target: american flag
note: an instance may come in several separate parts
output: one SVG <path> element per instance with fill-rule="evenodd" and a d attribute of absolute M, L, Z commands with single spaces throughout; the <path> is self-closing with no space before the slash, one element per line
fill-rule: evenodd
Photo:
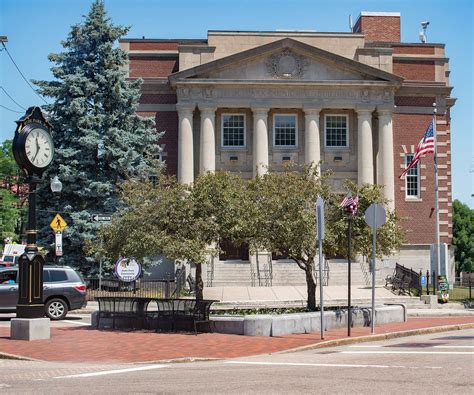
<path fill-rule="evenodd" d="M 357 214 L 357 210 L 359 199 L 357 195 L 354 199 L 351 194 L 348 194 L 343 200 L 340 205 L 340 207 L 344 208 L 345 210 L 346 211 L 353 215 Z"/>
<path fill-rule="evenodd" d="M 411 168 L 416 165 L 422 156 L 429 153 L 434 153 L 435 149 L 434 134 L 434 120 L 432 120 L 429 125 L 418 145 L 415 153 L 412 160 L 402 173 L 400 174 L 399 178 L 402 178 L 409 170 Z"/>

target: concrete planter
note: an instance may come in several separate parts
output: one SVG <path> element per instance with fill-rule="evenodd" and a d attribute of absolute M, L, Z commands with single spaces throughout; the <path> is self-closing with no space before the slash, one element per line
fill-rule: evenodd
<path fill-rule="evenodd" d="M 213 330 L 220 333 L 235 334 L 250 336 L 279 336 L 291 334 L 320 332 L 320 312 L 311 312 L 309 313 L 304 313 L 277 315 L 257 315 L 237 316 L 233 317 L 227 316 L 213 316 L 211 319 L 213 323 Z M 375 325 L 397 322 L 403 322 L 406 320 L 404 306 L 399 305 L 395 306 L 382 306 L 376 307 L 375 314 Z M 325 311 L 325 322 L 327 330 L 347 327 L 347 310 Z M 352 317 L 353 327 L 371 326 L 371 308 L 358 308 L 352 310 Z"/>

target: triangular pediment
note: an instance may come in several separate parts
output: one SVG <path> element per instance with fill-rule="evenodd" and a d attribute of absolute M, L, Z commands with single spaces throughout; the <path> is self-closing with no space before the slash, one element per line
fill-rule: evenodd
<path fill-rule="evenodd" d="M 318 82 L 319 81 L 372 81 L 400 83 L 403 79 L 395 75 L 353 60 L 289 38 L 281 40 L 235 54 L 173 74 L 169 77 L 171 84 L 185 80 L 202 79 L 236 81 L 270 81 L 277 80 Z"/>

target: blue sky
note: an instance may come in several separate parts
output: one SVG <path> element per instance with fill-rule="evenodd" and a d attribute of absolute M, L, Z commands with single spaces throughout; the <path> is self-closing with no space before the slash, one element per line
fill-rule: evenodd
<path fill-rule="evenodd" d="M 352 14 L 354 22 L 361 11 L 397 11 L 401 13 L 402 42 L 418 42 L 418 33 L 421 21 L 427 20 L 431 22 L 427 32 L 428 42 L 445 43 L 447 56 L 450 60 L 450 81 L 454 89 L 452 95 L 458 99 L 452 111 L 453 196 L 474 208 L 474 200 L 471 196 L 474 192 L 473 83 L 473 0 L 400 0 L 396 1 L 374 0 L 365 1 L 349 0 L 229 0 L 176 0 L 172 1 L 150 0 L 105 0 L 107 10 L 114 23 L 132 27 L 126 37 L 135 38 L 206 38 L 208 30 L 267 30 L 288 29 L 348 32 L 348 16 Z M 27 79 L 51 79 L 50 64 L 47 58 L 48 53 L 61 51 L 60 41 L 67 37 L 71 25 L 80 21 L 89 10 L 91 0 L 0 0 L 0 34 L 8 37 L 7 48 Z M 0 54 L 0 85 L 22 106 L 27 107 L 43 103 L 28 86 L 14 67 L 3 50 Z M 0 107 L 0 141 L 13 137 L 15 126 L 14 121 L 22 115 Z M 23 112 L 0 88 L 0 104 L 16 111 Z"/>

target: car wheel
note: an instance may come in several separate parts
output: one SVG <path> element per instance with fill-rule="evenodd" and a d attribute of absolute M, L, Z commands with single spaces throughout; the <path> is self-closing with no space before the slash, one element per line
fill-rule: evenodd
<path fill-rule="evenodd" d="M 55 299 L 51 299 L 46 302 L 45 309 L 46 315 L 52 320 L 60 320 L 65 318 L 68 311 L 68 307 L 66 302 L 62 299 L 57 298 Z"/>

